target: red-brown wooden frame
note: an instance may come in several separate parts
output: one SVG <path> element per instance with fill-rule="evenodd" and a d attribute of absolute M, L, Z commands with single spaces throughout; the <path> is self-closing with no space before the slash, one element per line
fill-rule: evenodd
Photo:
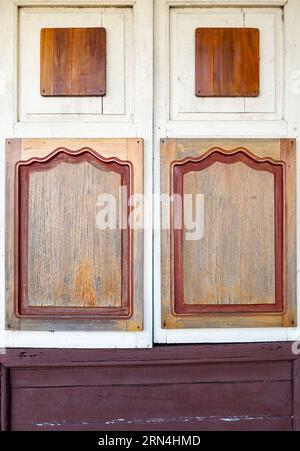
<path fill-rule="evenodd" d="M 121 276 L 122 286 L 121 307 L 98 307 L 92 308 L 76 307 L 33 307 L 28 304 L 28 259 L 29 197 L 29 177 L 32 172 L 48 170 L 62 162 L 77 164 L 87 161 L 101 170 L 118 172 L 121 176 L 121 185 L 127 187 L 127 204 L 132 192 L 133 180 L 133 171 L 130 161 L 122 161 L 117 158 L 106 158 L 101 156 L 91 148 L 85 147 L 76 152 L 63 147 L 59 147 L 44 158 L 35 157 L 25 161 L 16 162 L 15 168 L 14 249 L 15 256 L 14 269 L 14 296 L 15 314 L 21 318 L 45 318 L 66 319 L 82 318 L 105 319 L 127 319 L 131 317 L 133 312 L 133 232 L 129 225 L 121 231 Z M 127 252 L 125 252 L 124 239 L 127 234 Z M 124 280 L 128 281 L 124 290 Z M 128 206 L 127 215 L 132 208 Z"/>
<path fill-rule="evenodd" d="M 183 175 L 192 171 L 202 171 L 216 162 L 221 162 L 227 164 L 241 162 L 254 169 L 260 171 L 266 171 L 274 174 L 274 220 L 275 235 L 274 239 L 275 245 L 275 304 L 237 304 L 233 305 L 191 304 L 184 304 L 184 298 L 183 257 L 183 229 L 174 229 L 174 205 L 171 205 L 171 255 L 174 255 L 174 259 L 173 280 L 170 282 L 174 284 L 174 298 L 172 301 L 172 311 L 174 315 L 196 315 L 200 313 L 284 313 L 284 208 L 285 164 L 283 161 L 276 161 L 270 158 L 259 158 L 246 149 L 241 147 L 235 149 L 231 152 L 225 152 L 220 148 L 215 147 L 207 152 L 199 158 L 191 158 L 189 157 L 179 161 L 173 161 L 170 168 L 171 194 L 179 194 L 183 200 Z M 184 214 L 182 207 L 182 215 Z"/>

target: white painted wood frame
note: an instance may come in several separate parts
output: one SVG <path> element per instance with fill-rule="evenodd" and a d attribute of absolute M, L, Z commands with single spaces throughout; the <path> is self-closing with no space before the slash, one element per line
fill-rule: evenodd
<path fill-rule="evenodd" d="M 170 90 L 169 94 L 170 110 L 169 122 L 186 121 L 218 123 L 223 120 L 240 121 L 283 121 L 283 30 L 282 9 L 278 7 L 272 8 L 229 7 L 225 9 L 221 7 L 207 8 L 174 7 L 170 11 L 169 53 L 170 69 Z M 194 68 L 195 54 L 195 29 L 201 27 L 248 27 L 259 28 L 260 34 L 260 93 L 258 97 L 195 97 L 195 72 Z"/>
<path fill-rule="evenodd" d="M 118 123 L 127 124 L 134 121 L 134 63 L 133 8 L 129 6 L 116 8 L 111 7 L 101 8 L 100 4 L 98 7 L 89 7 L 75 8 L 57 7 L 53 8 L 27 7 L 20 8 L 18 26 L 19 43 L 18 66 L 18 114 L 17 121 L 20 127 L 25 123 L 33 122 L 44 123 L 74 122 L 85 123 Z M 107 64 L 106 95 L 102 97 L 85 96 L 81 97 L 44 97 L 40 95 L 40 32 L 41 28 L 74 27 L 96 27 L 101 25 L 106 29 L 107 37 Z"/>
<path fill-rule="evenodd" d="M 156 343 L 205 343 L 283 341 L 300 339 L 299 275 L 298 279 L 298 328 L 290 328 L 197 329 L 166 330 L 161 328 L 161 307 L 158 301 L 161 297 L 160 248 L 160 204 L 158 198 L 160 191 L 160 139 L 167 137 L 182 138 L 205 137 L 244 138 L 290 137 L 299 139 L 300 127 L 300 6 L 299 0 L 240 1 L 212 0 L 179 1 L 155 0 L 154 38 L 155 69 L 154 82 L 155 87 L 154 96 L 154 181 L 154 241 L 154 339 Z M 235 121 L 231 120 L 170 120 L 170 57 L 169 53 L 170 45 L 169 39 L 170 33 L 170 12 L 173 7 L 190 7 L 202 8 L 229 6 L 245 8 L 250 6 L 261 7 L 282 7 L 284 32 L 283 53 L 284 59 L 283 66 L 284 72 L 283 109 L 282 120 L 270 120 L 256 119 Z M 298 157 L 297 162 L 297 173 L 299 178 L 300 170 L 300 162 Z M 298 195 L 297 217 L 299 220 L 300 204 Z M 300 229 L 298 225 L 297 233 L 299 238 Z"/>
<path fill-rule="evenodd" d="M 145 141 L 144 154 L 144 193 L 151 200 L 152 186 L 152 176 L 153 88 L 153 0 L 121 0 L 101 0 L 93 1 L 77 0 L 29 1 L 19 0 L 1 0 L 0 9 L 0 33 L 1 41 L 0 64 L 0 201 L 1 209 L 0 232 L 0 348 L 9 347 L 89 348 L 122 348 L 151 347 L 153 342 L 152 309 L 152 200 L 145 209 L 144 258 L 144 330 L 140 332 L 44 332 L 6 331 L 4 324 L 5 275 L 4 258 L 5 248 L 4 225 L 5 221 L 4 188 L 5 175 L 4 166 L 5 145 L 4 141 L 6 137 L 91 138 L 143 137 Z M 80 123 L 70 120 L 62 122 L 47 121 L 31 123 L 18 121 L 18 109 L 19 105 L 17 72 L 18 68 L 18 27 L 19 7 L 66 7 L 90 6 L 99 7 L 125 7 L 132 8 L 134 41 L 133 45 L 134 59 L 133 69 L 134 91 L 132 95 L 133 113 L 127 121 L 116 122 L 108 119 L 100 124 L 87 121 Z"/>

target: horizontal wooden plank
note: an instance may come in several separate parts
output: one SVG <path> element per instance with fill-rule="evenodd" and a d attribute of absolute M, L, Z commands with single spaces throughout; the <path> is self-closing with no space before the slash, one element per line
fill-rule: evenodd
<path fill-rule="evenodd" d="M 119 419 L 130 421 L 141 420 L 145 422 L 150 418 L 195 417 L 224 416 L 228 417 L 243 416 L 289 416 L 292 412 L 292 386 L 289 381 L 277 382 L 216 383 L 206 384 L 164 384 L 151 386 L 87 387 L 35 388 L 16 388 L 12 390 L 11 399 L 11 412 L 12 424 L 24 424 L 33 425 L 38 423 L 67 422 L 109 422 Z"/>
<path fill-rule="evenodd" d="M 68 368 L 26 369 L 11 369 L 11 387 L 52 387 L 75 386 L 88 386 L 131 385 L 138 384 L 143 385 L 182 383 L 211 382 L 235 382 L 258 381 L 280 381 L 292 379 L 292 362 L 280 362 L 225 364 L 194 364 L 180 365 L 176 364 L 138 365 L 129 362 L 125 369 L 117 364 L 99 367 Z"/>
<path fill-rule="evenodd" d="M 157 362 L 160 364 L 164 362 L 191 363 L 222 362 L 237 362 L 294 360 L 298 357 L 292 353 L 292 342 L 278 342 L 274 343 L 255 343 L 233 344 L 191 345 L 175 346 L 177 345 L 160 346 L 156 346 L 151 349 L 104 349 L 100 350 L 84 349 L 21 349 L 7 349 L 5 354 L 0 354 L 0 361 L 3 365 L 11 367 L 22 367 L 79 366 L 97 366 L 102 363 L 112 362 L 116 362 L 120 365 L 128 365 L 128 363 Z"/>
<path fill-rule="evenodd" d="M 13 424 L 12 431 L 25 431 L 29 430 L 36 431 L 100 431 L 169 431 L 236 431 L 240 430 L 245 431 L 290 431 L 292 427 L 292 420 L 291 416 L 283 416 L 281 417 L 233 417 L 221 418 L 191 417 L 169 418 L 164 419 L 158 418 L 154 418 L 150 419 L 146 422 L 137 420 L 133 421 L 124 421 L 109 422 L 109 424 L 96 422 L 95 423 L 87 422 L 70 423 L 66 422 L 56 423 L 57 422 L 29 424 Z"/>

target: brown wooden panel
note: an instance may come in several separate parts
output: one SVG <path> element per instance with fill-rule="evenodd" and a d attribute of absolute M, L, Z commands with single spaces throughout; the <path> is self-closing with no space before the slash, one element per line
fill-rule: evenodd
<path fill-rule="evenodd" d="M 77 144 L 80 150 L 69 150 L 67 140 L 61 140 L 62 146 L 50 150 L 46 141 L 47 150 L 43 153 L 44 144 L 39 140 L 35 141 L 9 140 L 7 144 L 7 208 L 14 213 L 7 223 L 7 241 L 13 245 L 7 249 L 7 260 L 9 272 L 7 276 L 8 295 L 7 300 L 7 328 L 94 330 L 142 330 L 142 254 L 141 249 L 142 231 L 133 231 L 126 222 L 131 211 L 128 200 L 133 193 L 142 193 L 142 140 L 124 140 L 97 140 L 94 144 L 97 150 Z M 102 193 L 115 199 L 116 227 L 101 229 L 97 223 L 97 215 L 103 205 L 97 205 L 98 198 Z M 15 146 L 19 150 L 14 154 L 9 151 Z M 81 319 L 81 325 L 76 324 L 75 319 Z"/>
<path fill-rule="evenodd" d="M 196 310 L 215 305 L 224 306 L 225 312 L 232 305 L 245 305 L 245 310 L 272 309 L 276 303 L 275 294 L 274 247 L 274 175 L 270 172 L 256 170 L 240 162 L 233 164 L 218 161 L 203 170 L 191 167 L 191 171 L 183 174 L 182 189 L 184 193 L 202 193 L 205 199 L 204 208 L 205 213 L 204 236 L 199 241 L 182 240 L 182 267 L 180 268 L 183 285 L 182 300 L 191 308 L 192 304 Z M 277 308 L 282 309 L 282 298 Z M 189 233 L 184 226 L 182 234 Z M 195 261 L 199 263 L 196 267 L 190 263 Z M 192 208 L 196 208 L 194 197 Z M 232 227 L 236 229 L 232 235 Z M 242 185 L 242 189 L 236 188 Z"/>
<path fill-rule="evenodd" d="M 256 160 L 243 150 L 225 154 L 217 149 L 204 155 L 198 160 L 189 160 L 183 163 L 177 162 L 172 163 L 173 193 L 178 194 L 183 198 L 186 193 L 203 194 L 205 203 L 204 210 L 205 221 L 204 236 L 196 240 L 188 241 L 185 237 L 186 229 L 176 230 L 173 226 L 174 254 L 174 312 L 180 314 L 198 314 L 203 311 L 220 313 L 229 311 L 252 312 L 283 312 L 283 164 L 262 160 Z"/>
<path fill-rule="evenodd" d="M 259 30 L 252 28 L 198 28 L 196 31 L 196 60 L 195 64 L 196 72 L 196 96 L 205 96 L 232 97 L 236 96 L 249 97 L 254 97 L 259 95 Z"/>
<path fill-rule="evenodd" d="M 65 155 L 63 159 L 65 164 L 53 165 L 58 163 L 58 159 L 47 167 L 43 165 L 43 170 L 38 170 L 39 166 L 33 167 L 28 178 L 28 186 L 21 187 L 20 197 L 29 195 L 23 212 L 20 216 L 20 221 L 28 221 L 28 242 L 23 245 L 28 247 L 28 258 L 24 255 L 24 264 L 20 266 L 28 269 L 28 307 L 54 307 L 58 305 L 69 307 L 103 307 L 118 308 L 122 306 L 122 283 L 128 279 L 128 249 L 127 242 L 129 238 L 128 232 L 124 233 L 120 229 L 112 230 L 99 230 L 94 219 L 98 195 L 104 191 L 113 196 L 119 212 L 119 188 L 124 184 L 129 182 L 129 166 L 124 166 L 122 174 L 113 170 L 107 171 L 101 166 L 96 167 L 86 160 L 79 163 L 77 159 L 67 163 Z M 120 252 L 123 244 L 124 250 L 123 257 Z M 60 200 L 55 202 L 54 196 Z"/>
<path fill-rule="evenodd" d="M 205 382 L 209 383 L 226 382 L 275 381 L 292 380 L 292 362 L 266 362 L 222 363 L 222 371 L 220 371 L 220 365 L 215 363 L 200 363 L 194 362 L 191 370 L 191 363 L 180 363 L 173 360 L 172 364 L 150 362 L 128 362 L 123 365 L 117 362 L 95 366 L 68 368 L 64 367 L 54 368 L 38 368 L 30 369 L 20 368 L 11 370 L 11 386 L 21 388 L 80 386 L 85 385 L 88 379 L 90 386 L 131 385 L 141 384 L 149 385 L 183 383 L 194 383 Z M 120 367 L 124 367 L 124 371 L 120 371 Z"/>
<path fill-rule="evenodd" d="M 236 146 L 229 150 L 225 140 L 223 149 L 220 140 L 208 150 L 206 140 L 168 140 L 162 143 L 162 192 L 181 197 L 183 204 L 171 203 L 169 221 L 170 231 L 162 230 L 162 298 L 163 328 L 193 327 L 282 326 L 295 324 L 296 295 L 293 288 L 296 284 L 295 269 L 294 227 L 295 221 L 295 181 L 293 174 L 295 167 L 293 140 L 282 140 L 280 144 L 275 140 L 265 141 L 266 153 L 257 145 L 257 141 L 247 142 L 247 149 L 243 144 L 243 140 L 235 141 Z M 178 226 L 180 215 L 184 218 L 189 204 L 184 198 L 184 194 L 192 194 L 194 213 L 196 193 L 204 196 L 204 235 L 189 241 L 186 225 Z M 290 245 L 286 247 L 284 233 L 287 227 L 291 228 Z M 162 212 L 164 223 L 169 210 L 165 208 Z M 289 189 L 285 181 L 290 176 Z M 289 148 L 286 152 L 287 141 Z"/>
<path fill-rule="evenodd" d="M 16 252 L 16 268 L 18 275 L 15 286 L 16 312 L 20 317 L 43 316 L 87 316 L 130 317 L 133 309 L 130 300 L 131 258 L 131 230 L 99 230 L 96 224 L 97 198 L 101 193 L 113 196 L 117 203 L 120 186 L 127 187 L 127 199 L 121 199 L 127 208 L 130 191 L 130 181 L 131 165 L 113 159 L 108 162 L 102 159 L 90 149 L 85 149 L 75 154 L 65 149 L 59 149 L 43 160 L 33 158 L 28 162 L 19 162 L 16 166 L 16 186 L 15 201 L 19 208 L 16 212 L 15 223 L 16 240 L 20 243 Z"/>
<path fill-rule="evenodd" d="M 79 420 L 105 422 L 111 422 L 119 418 L 133 421 L 137 418 L 151 419 L 169 417 L 180 418 L 188 416 L 205 416 L 209 417 L 221 415 L 230 416 L 265 416 L 291 415 L 292 408 L 291 383 L 282 381 L 265 383 L 253 382 L 248 383 L 182 384 L 176 384 L 126 387 L 128 386 L 100 387 L 88 387 L 38 388 L 14 389 L 12 393 L 11 407 L 11 416 L 15 424 L 54 423 L 78 422 Z M 35 406 L 29 413 L 28 409 L 29 403 Z M 80 398 L 80 409 L 78 409 L 78 402 Z M 152 402 L 145 402 L 148 398 Z"/>
<path fill-rule="evenodd" d="M 106 30 L 103 28 L 46 28 L 41 30 L 41 96 L 104 96 L 106 92 Z"/>
<path fill-rule="evenodd" d="M 157 346 L 152 349 L 106 350 L 7 349 L 5 354 L 0 354 L 0 362 L 2 366 L 1 395 L 2 428 L 8 430 L 184 430 L 293 430 L 293 420 L 299 416 L 299 404 L 296 399 L 298 379 L 298 356 L 292 353 L 292 343 L 271 343 L 177 346 Z M 294 420 L 294 429 L 298 431 L 298 423 Z"/>

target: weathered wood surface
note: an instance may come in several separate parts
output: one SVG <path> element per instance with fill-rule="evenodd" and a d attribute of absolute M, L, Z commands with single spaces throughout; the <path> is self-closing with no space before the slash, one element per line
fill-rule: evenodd
<path fill-rule="evenodd" d="M 249 201 L 255 206 L 249 219 L 251 208 L 231 211 L 226 224 L 226 215 L 216 217 L 215 207 L 210 209 L 209 199 L 204 209 L 206 227 L 204 240 L 183 243 L 186 252 L 184 278 L 178 268 L 178 256 L 182 256 L 178 230 L 171 231 L 174 214 L 171 207 L 171 213 L 166 209 L 162 209 L 162 219 L 165 229 L 161 231 L 162 308 L 162 327 L 171 329 L 217 327 L 275 327 L 294 326 L 296 322 L 296 295 L 295 226 L 296 220 L 295 141 L 288 139 L 257 140 L 253 139 L 168 139 L 161 142 L 161 192 L 172 194 L 174 179 L 172 172 L 175 167 L 199 161 L 215 149 L 220 148 L 225 158 L 241 147 L 252 156 L 263 169 L 269 171 L 264 161 L 275 168 L 279 164 L 283 169 L 283 176 L 276 183 L 276 176 L 259 170 L 251 183 L 244 174 L 231 194 L 236 199 L 245 195 L 244 187 L 248 190 L 247 196 L 254 190 L 256 199 Z M 199 311 L 202 302 L 215 308 L 235 308 L 236 312 L 191 312 L 191 304 L 186 303 L 186 311 L 177 313 L 176 306 L 176 292 L 180 294 L 184 289 L 191 301 L 197 299 Z M 220 199 L 230 192 L 233 176 L 239 171 L 238 167 L 230 170 L 230 178 L 225 176 L 228 169 L 223 165 L 224 176 L 214 177 L 213 186 L 219 186 L 219 210 L 222 205 Z M 228 256 L 223 261 L 222 274 L 227 275 L 225 288 L 218 278 L 209 281 L 209 273 L 218 274 L 218 256 L 208 265 L 209 259 L 221 253 Z M 207 167 L 203 173 L 198 172 L 199 183 L 190 180 L 190 185 L 185 187 L 190 191 L 206 191 L 212 182 L 202 180 L 207 172 Z M 215 221 L 219 221 L 219 232 L 225 228 L 227 233 L 221 239 L 215 236 L 215 243 L 212 239 L 209 247 L 203 247 L 210 230 L 215 234 Z M 244 277 L 243 290 L 252 284 L 252 293 L 244 301 L 237 293 L 238 285 L 243 283 L 238 280 L 244 270 L 248 277 Z M 246 301 L 257 309 L 256 313 L 242 313 Z M 209 305 L 210 291 L 223 293 L 222 299 L 216 297 Z M 235 257 L 230 253 L 231 243 L 235 246 L 241 245 Z M 232 220 L 238 216 L 248 220 L 237 228 L 237 222 Z M 258 282 L 255 272 L 259 268 L 265 282 Z M 272 284 L 279 294 L 275 308 Z M 263 293 L 259 290 L 264 290 L 264 310 L 259 311 Z M 203 252 L 200 259 L 198 249 L 202 247 Z M 216 171 L 218 167 L 214 163 L 211 170 Z M 230 267 L 235 265 L 236 270 L 233 274 Z M 275 230 L 276 244 L 271 230 Z M 246 199 L 242 198 L 239 204 L 243 205 Z M 232 305 L 227 299 L 236 299 Z M 259 249 L 253 258 L 254 248 Z M 282 239 L 282 230 L 287 234 Z M 202 260 L 207 263 L 201 267 Z M 273 227 L 271 223 L 272 216 L 274 220 Z M 232 167 L 239 162 L 235 161 Z"/>
<path fill-rule="evenodd" d="M 121 230 L 99 230 L 96 223 L 96 217 L 98 212 L 97 201 L 98 196 L 105 193 L 114 196 L 119 213 L 119 189 L 121 185 L 121 174 L 104 171 L 87 162 L 78 164 L 63 163 L 45 172 L 33 172 L 30 177 L 29 220 L 29 294 L 29 305 L 47 307 L 121 307 Z"/>
<path fill-rule="evenodd" d="M 217 162 L 205 170 L 197 172 L 193 171 L 184 175 L 184 193 L 200 193 L 204 195 L 204 236 L 200 240 L 194 241 L 184 240 L 183 246 L 184 290 L 184 301 L 188 304 L 275 304 L 274 239 L 274 176 L 268 172 L 258 172 L 242 163 L 238 163 L 231 165 Z M 193 212 L 195 212 L 195 196 L 193 196 Z"/>
<path fill-rule="evenodd" d="M 70 139 L 7 140 L 7 235 L 6 262 L 7 272 L 6 325 L 7 329 L 36 330 L 130 330 L 139 331 L 143 329 L 143 230 L 99 230 L 96 224 L 97 213 L 101 207 L 96 205 L 99 194 L 111 194 L 116 198 L 116 214 L 118 219 L 119 188 L 124 185 L 128 186 L 128 194 L 143 194 L 143 139 L 137 139 Z M 20 215 L 19 206 L 15 206 L 15 164 L 22 161 L 17 167 L 32 167 L 29 178 L 28 207 L 24 207 Z M 21 219 L 29 214 L 23 225 L 28 241 L 14 234 L 15 224 L 14 216 L 18 213 Z M 21 259 L 17 261 L 14 244 L 15 239 L 21 240 Z M 21 283 L 22 294 L 21 298 L 15 289 Z M 15 305 L 18 312 L 21 318 L 16 316 Z M 126 215 L 130 210 L 126 203 Z M 127 171 L 124 176 L 123 169 Z"/>

